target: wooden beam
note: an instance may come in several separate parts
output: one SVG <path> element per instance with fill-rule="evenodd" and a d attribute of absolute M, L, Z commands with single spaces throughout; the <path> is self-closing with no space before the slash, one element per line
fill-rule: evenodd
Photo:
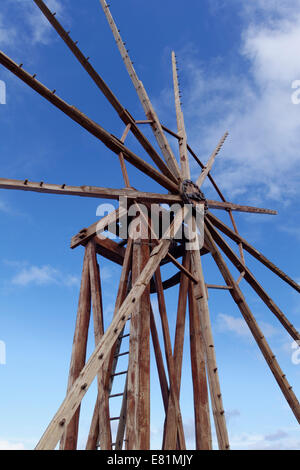
<path fill-rule="evenodd" d="M 194 401 L 195 433 L 197 450 L 212 450 L 212 439 L 209 406 L 208 388 L 207 384 L 205 358 L 204 343 L 201 331 L 200 317 L 201 313 L 198 310 L 197 302 L 193 290 L 195 289 L 190 281 L 189 286 L 189 310 L 190 342 L 191 362 L 193 383 Z"/>
<path fill-rule="evenodd" d="M 194 285 L 194 295 L 198 305 L 198 309 L 200 313 L 200 324 L 202 337 L 203 337 L 207 371 L 213 415 L 215 424 L 217 437 L 220 450 L 229 450 L 229 443 L 222 397 L 220 386 L 219 378 L 212 332 L 209 312 L 206 288 L 203 274 L 200 254 L 198 250 L 191 252 L 192 260 L 192 272 L 198 277 L 199 283 Z"/>
<path fill-rule="evenodd" d="M 284 281 L 292 287 L 298 292 L 300 292 L 300 285 L 297 283 L 281 270 L 260 252 L 244 239 L 233 231 L 225 224 L 211 213 L 208 213 L 206 216 L 211 223 L 220 230 L 234 241 L 242 244 L 244 249 L 273 272 L 276 274 Z"/>
<path fill-rule="evenodd" d="M 42 96 L 59 109 L 97 138 L 107 147 L 113 152 L 118 155 L 122 152 L 125 159 L 141 171 L 149 176 L 171 192 L 177 192 L 178 188 L 176 184 L 126 147 L 119 139 L 108 132 L 98 124 L 89 118 L 75 107 L 70 105 L 57 96 L 55 93 L 47 88 L 2 52 L 0 50 L 0 63 Z"/>
<path fill-rule="evenodd" d="M 76 323 L 72 351 L 68 383 L 67 392 L 67 396 L 80 375 L 85 363 L 89 324 L 90 320 L 91 300 L 90 280 L 89 271 L 89 256 L 88 251 L 86 248 L 84 258 L 78 307 Z M 77 447 L 78 433 L 80 406 L 78 406 L 69 423 L 63 430 L 65 431 L 59 447 L 64 450 L 75 450 Z"/>
<path fill-rule="evenodd" d="M 127 415 L 126 438 L 126 449 L 135 450 L 146 450 L 150 448 L 150 283 L 146 288 L 131 316 L 130 329 L 128 378 L 127 393 Z M 135 283 L 149 258 L 149 247 L 146 240 L 142 239 L 138 239 L 133 244 L 132 282 Z"/>
<path fill-rule="evenodd" d="M 239 287 L 236 283 L 214 241 L 215 233 L 210 232 L 211 227 L 205 226 L 205 235 L 210 248 L 211 253 L 226 283 L 233 287 L 229 291 L 241 312 L 269 367 L 298 422 L 300 423 L 300 405 L 291 387 L 279 365 L 274 354 L 269 346 L 265 337 L 258 325 Z"/>
<path fill-rule="evenodd" d="M 209 173 L 212 167 L 216 157 L 220 151 L 228 135 L 227 131 L 221 139 L 216 148 L 210 157 L 206 165 L 203 169 L 200 175 L 197 180 L 197 184 L 200 188 L 202 185 L 205 179 Z"/>
<path fill-rule="evenodd" d="M 178 385 L 176 380 L 174 360 L 172 352 L 172 348 L 168 322 L 163 289 L 162 285 L 160 269 L 158 268 L 155 273 L 155 280 L 157 291 L 159 311 L 161 319 L 167 365 L 168 369 L 170 385 L 168 410 L 167 412 L 165 428 L 165 433 L 163 447 L 164 450 L 176 450 L 177 436 L 178 434 L 179 448 L 182 450 L 186 448 L 184 433 L 177 433 L 183 429 L 181 425 L 182 419 L 180 410 L 178 389 Z"/>
<path fill-rule="evenodd" d="M 66 195 L 108 199 L 117 200 L 121 197 L 125 197 L 131 200 L 135 200 L 141 202 L 165 203 L 168 204 L 180 203 L 182 201 L 181 196 L 177 195 L 142 192 L 129 188 L 115 189 L 111 188 L 90 186 L 91 185 L 74 186 L 63 184 L 51 184 L 43 182 L 33 182 L 26 180 L 19 180 L 0 178 L 0 188 L 5 189 L 20 190 L 27 191 L 50 194 Z"/>
<path fill-rule="evenodd" d="M 237 269 L 242 273 L 244 273 L 244 278 L 255 291 L 267 306 L 277 318 L 294 340 L 299 341 L 300 339 L 300 334 L 283 313 L 258 282 L 254 276 L 248 268 L 244 266 L 237 256 L 231 248 L 208 220 L 206 223 L 211 235 L 215 241 L 232 262 Z"/>
<path fill-rule="evenodd" d="M 174 86 L 175 106 L 177 120 L 177 124 L 179 139 L 179 150 L 181 169 L 181 174 L 183 179 L 190 179 L 190 171 L 188 159 L 187 143 L 187 139 L 184 121 L 183 112 L 182 114 L 180 95 L 178 79 L 176 57 L 174 51 L 172 51 L 172 60 L 173 82 Z"/>
<path fill-rule="evenodd" d="M 176 178 L 180 179 L 180 173 L 178 165 L 167 139 L 164 134 L 161 124 L 142 83 L 139 79 L 131 61 L 127 50 L 121 37 L 120 33 L 110 12 L 108 4 L 105 0 L 100 0 L 104 12 L 117 44 L 119 50 L 129 75 L 132 81 L 145 112 L 147 119 L 151 121 L 151 126 L 159 146 L 170 170 L 171 170 Z"/>
<path fill-rule="evenodd" d="M 208 207 L 214 209 L 221 209 L 229 211 L 233 211 L 246 212 L 260 214 L 277 215 L 277 211 L 268 209 L 261 208 L 250 206 L 245 206 L 228 202 L 222 202 L 211 200 L 207 200 Z"/>

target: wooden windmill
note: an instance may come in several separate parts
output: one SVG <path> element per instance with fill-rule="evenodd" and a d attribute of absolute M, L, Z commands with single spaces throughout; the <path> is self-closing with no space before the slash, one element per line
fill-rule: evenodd
<path fill-rule="evenodd" d="M 37 445 L 36 449 L 54 449 L 60 443 L 60 449 L 76 449 L 77 445 L 81 402 L 93 380 L 97 381 L 98 393 L 86 446 L 87 449 L 150 449 L 150 337 L 152 340 L 165 414 L 162 449 L 186 449 L 184 430 L 180 407 L 180 396 L 186 311 L 188 302 L 191 365 L 194 405 L 196 449 L 212 449 L 212 425 L 210 417 L 210 403 L 219 449 L 229 449 L 229 443 L 209 313 L 207 289 L 226 289 L 237 305 L 290 407 L 296 418 L 300 423 L 300 405 L 253 315 L 239 286 L 242 278 L 248 283 L 276 317 L 294 340 L 300 340 L 300 335 L 259 283 L 246 265 L 244 255 L 245 250 L 300 293 L 300 286 L 240 236 L 233 215 L 234 211 L 274 215 L 276 211 L 235 204 L 227 201 L 211 175 L 211 168 L 226 138 L 227 132 L 222 138 L 206 164 L 202 163 L 188 144 L 180 99 L 175 56 L 172 52 L 172 62 L 177 123 L 177 132 L 171 131 L 161 124 L 142 83 L 139 79 L 105 0 L 100 0 L 123 60 L 146 114 L 146 120 L 138 121 L 126 110 L 59 22 L 42 0 L 33 0 L 62 39 L 116 111 L 126 128 L 120 139 L 111 134 L 76 108 L 65 102 L 19 65 L 0 51 L 1 64 L 107 146 L 119 159 L 125 185 L 122 189 L 85 186 L 80 187 L 4 179 L 0 179 L 0 188 L 109 199 L 127 198 L 130 208 L 135 208 L 135 219 L 123 205 L 71 238 L 71 247 L 83 246 L 85 250 L 76 324 L 66 397 Z M 98 254 L 123 267 L 112 322 L 104 332 L 101 286 L 101 271 L 98 264 Z M 126 167 L 127 162 L 161 185 L 167 193 L 149 193 L 135 189 L 129 179 Z M 164 295 L 164 290 L 177 285 L 179 291 L 175 341 L 172 346 Z M 177 204 L 178 210 L 173 213 L 168 226 L 158 234 L 153 228 L 151 218 L 141 210 L 141 205 L 151 209 L 161 217 L 169 212 L 160 204 Z M 201 260 L 202 255 L 212 256 L 225 282 L 222 286 L 205 284 Z M 146 162 L 127 147 L 124 142 L 130 131 L 153 161 L 153 165 Z M 157 295 L 163 338 L 161 346 L 150 299 L 150 294 Z M 95 349 L 86 363 L 86 351 L 91 310 L 93 315 Z M 201 188 L 207 177 L 219 195 L 220 201 L 206 200 Z M 190 180 L 189 154 L 200 164 L 201 171 L 196 183 Z M 177 274 L 162 282 L 161 266 L 171 262 L 177 267 Z M 138 220 L 141 235 L 133 237 L 129 231 L 124 234 L 122 227 L 133 220 Z M 124 390 L 116 394 L 112 392 L 114 378 L 121 373 L 126 377 Z M 160 149 L 159 153 L 141 131 L 141 124 L 151 128 Z M 226 210 L 231 220 L 232 229 L 211 213 L 210 209 Z M 117 417 L 110 414 L 110 400 L 117 396 L 121 397 L 120 413 Z M 166 137 L 166 132 L 174 137 L 179 144 L 179 163 Z M 235 280 L 224 259 L 224 254 L 240 272 L 239 279 Z M 128 370 L 117 371 L 119 357 L 126 354 L 128 358 Z M 105 230 L 114 226 L 116 235 L 123 238 L 118 242 L 104 236 Z M 239 257 L 224 238 L 222 232 L 239 246 Z M 192 249 L 187 248 L 191 233 L 196 234 L 196 245 Z M 111 422 L 118 421 L 117 434 L 112 437 Z M 187 237 L 177 238 L 177 234 L 183 227 L 187 228 Z M 126 337 L 130 348 L 122 353 L 121 345 Z M 204 245 L 197 244 L 204 233 Z M 166 359 L 166 369 L 164 365 L 163 353 Z"/>

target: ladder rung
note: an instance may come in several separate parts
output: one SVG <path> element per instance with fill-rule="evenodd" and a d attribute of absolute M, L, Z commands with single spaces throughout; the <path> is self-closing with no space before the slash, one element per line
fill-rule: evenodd
<path fill-rule="evenodd" d="M 120 339 L 122 339 L 126 337 L 129 337 L 130 335 L 131 334 L 126 334 L 120 337 Z"/>
<path fill-rule="evenodd" d="M 112 374 L 111 377 L 112 377 L 125 374 L 129 371 L 125 370 L 127 371 L 124 371 Z"/>
<path fill-rule="evenodd" d="M 109 398 L 112 398 L 122 396 L 124 395 L 124 391 L 123 393 L 120 393 L 109 395 Z"/>
<path fill-rule="evenodd" d="M 117 420 L 121 419 L 120 418 L 120 416 L 116 417 L 114 417 L 110 418 L 110 421 Z"/>
<path fill-rule="evenodd" d="M 127 352 L 120 353 L 114 356 L 115 358 L 118 357 L 126 355 L 130 354 L 129 353 L 129 351 L 125 351 Z"/>

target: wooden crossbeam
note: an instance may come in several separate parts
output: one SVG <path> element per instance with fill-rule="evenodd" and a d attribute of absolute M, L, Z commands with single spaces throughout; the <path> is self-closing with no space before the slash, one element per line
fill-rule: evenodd
<path fill-rule="evenodd" d="M 81 51 L 76 43 L 72 39 L 67 31 L 62 26 L 58 20 L 56 15 L 53 14 L 42 0 L 33 0 L 59 35 L 92 79 L 94 82 L 114 108 L 124 123 L 131 126 L 131 131 L 161 171 L 166 176 L 176 183 L 176 180 L 172 173 L 151 144 L 136 125 L 134 119 L 126 109 L 122 105 L 100 75 L 96 71 L 86 56 Z"/>
<path fill-rule="evenodd" d="M 180 172 L 179 168 L 168 141 L 164 133 L 160 122 L 142 82 L 139 79 L 131 61 L 127 50 L 122 39 L 119 31 L 109 9 L 108 3 L 104 0 L 100 0 L 102 7 L 111 29 L 121 55 L 129 75 L 137 92 L 138 96 L 143 107 L 147 118 L 151 122 L 151 126 L 159 146 L 166 161 L 169 167 L 169 168 L 178 179 L 180 178 Z"/>
<path fill-rule="evenodd" d="M 243 238 L 230 229 L 230 228 L 219 219 L 209 212 L 206 216 L 211 223 L 220 230 L 234 241 L 237 243 L 241 243 L 244 249 L 273 272 L 279 276 L 283 280 L 297 291 L 300 292 L 300 285 L 297 283 L 281 270 L 273 263 Z"/>
<path fill-rule="evenodd" d="M 267 341 L 263 333 L 259 327 L 239 287 L 236 283 L 214 241 L 215 234 L 210 232 L 211 227 L 205 227 L 205 235 L 212 255 L 227 285 L 233 287 L 229 291 L 232 297 L 236 303 L 244 318 L 266 361 L 288 403 L 298 422 L 300 423 L 300 405 L 291 387 L 279 365 L 273 352 L 269 346 Z"/>
<path fill-rule="evenodd" d="M 70 105 L 57 96 L 55 93 L 46 87 L 13 61 L 0 50 L 0 63 L 42 96 L 97 138 L 108 148 L 118 155 L 122 152 L 126 160 L 127 160 L 137 168 L 149 176 L 167 189 L 176 193 L 178 189 L 176 184 L 126 147 L 119 139 L 108 132 L 94 121 L 89 118 L 75 107 Z"/>
<path fill-rule="evenodd" d="M 127 197 L 130 201 L 134 200 L 138 202 L 151 203 L 162 203 L 171 205 L 178 203 L 182 203 L 182 199 L 180 195 L 172 194 L 164 194 L 145 192 L 140 191 L 130 188 L 124 188 L 118 189 L 85 185 L 79 186 L 74 186 L 63 184 L 59 185 L 42 182 L 32 182 L 26 179 L 20 180 L 0 178 L 0 188 L 5 189 L 29 191 L 34 192 L 50 194 L 67 195 L 85 197 L 99 198 L 117 200 L 122 197 Z M 227 202 L 225 203 L 212 200 L 207 200 L 208 207 L 212 209 L 218 209 L 229 210 L 244 212 L 267 214 L 276 215 L 277 211 L 249 206 L 243 206 Z"/>
<path fill-rule="evenodd" d="M 209 405 L 208 388 L 207 383 L 205 357 L 205 352 L 203 338 L 201 331 L 200 317 L 201 313 L 199 312 L 192 283 L 189 283 L 189 310 L 190 340 L 191 362 L 193 382 L 194 402 L 195 431 L 196 449 L 199 450 L 212 450 L 212 438 Z"/>
<path fill-rule="evenodd" d="M 277 318 L 294 340 L 299 341 L 300 339 L 300 334 L 283 313 L 258 282 L 250 270 L 246 267 L 242 263 L 234 252 L 224 239 L 217 231 L 212 224 L 208 220 L 206 223 L 211 235 L 215 241 L 226 255 L 232 262 L 239 271 L 244 274 L 244 278 L 250 285 Z"/>
<path fill-rule="evenodd" d="M 104 187 L 99 187 L 86 185 L 78 186 L 74 186 L 63 184 L 59 185 L 42 182 L 32 182 L 27 180 L 20 180 L 0 178 L 0 188 L 5 189 L 20 190 L 27 191 L 50 194 L 66 195 L 108 199 L 117 200 L 121 197 L 125 197 L 131 200 L 135 200 L 141 202 L 159 203 L 172 204 L 181 202 L 181 198 L 179 195 L 165 194 L 142 192 L 129 188 L 116 189 Z"/>
<path fill-rule="evenodd" d="M 197 184 L 200 188 L 202 185 L 205 179 L 209 173 L 212 167 L 216 157 L 220 151 L 228 135 L 227 131 L 221 139 L 216 148 L 210 157 L 207 163 L 203 169 L 197 180 Z"/>

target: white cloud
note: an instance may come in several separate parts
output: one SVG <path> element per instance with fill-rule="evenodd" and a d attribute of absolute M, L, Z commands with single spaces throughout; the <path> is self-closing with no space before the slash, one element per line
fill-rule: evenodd
<path fill-rule="evenodd" d="M 2 0 L 1 4 L 2 12 L 0 16 L 0 47 L 9 46 L 14 47 L 18 45 L 30 42 L 31 46 L 38 44 L 47 44 L 53 40 L 53 36 L 52 35 L 53 29 L 48 21 L 35 4 L 26 0 L 16 0 L 13 6 L 11 0 Z M 48 0 L 47 5 L 50 10 L 57 13 L 63 20 L 68 22 L 65 17 L 65 10 L 66 2 L 62 3 L 61 0 Z M 17 27 L 19 17 L 22 22 L 22 27 Z"/>
<path fill-rule="evenodd" d="M 22 443 L 13 443 L 9 441 L 5 440 L 0 440 L 0 450 L 24 450 L 25 448 L 24 444 Z"/>
<path fill-rule="evenodd" d="M 248 433 L 244 433 L 237 435 L 232 435 L 230 441 L 232 449 L 241 450 L 298 450 L 300 443 L 299 434 L 299 430 L 289 429 L 281 429 L 274 432 L 268 434 L 256 433 L 258 434 Z"/>
<path fill-rule="evenodd" d="M 217 317 L 217 328 L 219 332 L 228 332 L 233 333 L 237 336 L 244 338 L 251 339 L 252 335 L 248 326 L 246 322 L 243 317 L 235 317 L 228 315 L 220 313 Z M 269 338 L 277 335 L 278 331 L 274 326 L 266 322 L 260 321 L 258 322 L 265 336 Z"/>
<path fill-rule="evenodd" d="M 15 262 L 6 262 L 6 264 L 10 264 L 12 266 L 19 267 L 18 273 L 11 279 L 11 284 L 24 287 L 30 285 L 47 285 L 52 284 L 63 285 L 71 287 L 74 286 L 78 286 L 80 281 L 78 277 L 71 274 L 66 274 L 53 267 L 48 265 L 40 266 L 29 265 L 21 263 Z"/>

